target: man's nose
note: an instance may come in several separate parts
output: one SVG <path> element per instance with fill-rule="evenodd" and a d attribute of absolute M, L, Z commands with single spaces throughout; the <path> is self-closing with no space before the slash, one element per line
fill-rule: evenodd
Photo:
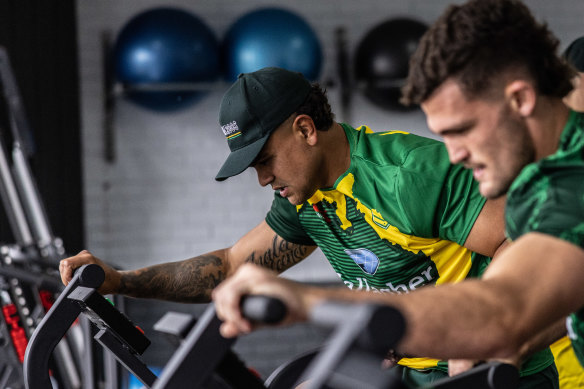
<path fill-rule="evenodd" d="M 254 166 L 255 169 L 258 177 L 259 184 L 263 187 L 269 184 L 273 181 L 273 176 L 270 171 L 266 168 L 261 166 Z"/>
<path fill-rule="evenodd" d="M 453 140 L 448 139 L 444 139 L 445 144 L 448 152 L 449 158 L 451 163 L 456 164 L 464 162 L 469 157 L 469 153 L 461 142 Z"/>

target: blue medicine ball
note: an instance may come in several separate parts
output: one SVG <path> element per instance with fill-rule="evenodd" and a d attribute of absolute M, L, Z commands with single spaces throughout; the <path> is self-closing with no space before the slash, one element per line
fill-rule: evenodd
<path fill-rule="evenodd" d="M 187 90 L 177 87 L 174 91 L 171 84 L 190 83 L 205 83 L 215 81 L 219 76 L 219 44 L 214 34 L 200 18 L 188 12 L 173 8 L 156 8 L 141 13 L 132 18 L 120 31 L 113 51 L 115 76 L 117 80 L 127 86 L 127 97 L 139 105 L 159 111 L 170 111 L 182 108 L 196 102 L 205 93 L 199 90 Z M 140 91 L 136 88 L 141 85 L 161 90 Z"/>
<path fill-rule="evenodd" d="M 227 81 L 234 81 L 240 73 L 252 72 L 267 66 L 275 66 L 302 73 L 307 79 L 316 80 L 320 74 L 322 59 L 322 51 L 320 43 L 312 28 L 299 16 L 289 11 L 277 8 L 265 8 L 248 13 L 240 18 L 231 26 L 226 35 L 222 47 L 222 60 L 224 68 L 224 75 Z"/>

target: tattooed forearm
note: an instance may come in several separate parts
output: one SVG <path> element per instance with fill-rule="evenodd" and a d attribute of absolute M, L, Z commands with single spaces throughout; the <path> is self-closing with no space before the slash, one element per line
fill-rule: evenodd
<path fill-rule="evenodd" d="M 304 259 L 309 253 L 309 246 L 302 245 L 289 242 L 276 235 L 275 235 L 272 241 L 272 246 L 263 253 L 253 252 L 246 260 L 246 262 L 252 263 L 280 272 L 285 270 Z"/>
<path fill-rule="evenodd" d="M 222 258 L 215 255 L 204 255 L 183 261 L 166 263 L 130 272 L 125 272 L 122 277 L 120 287 L 120 293 L 141 298 L 153 298 L 179 302 L 206 302 L 210 301 L 211 292 L 225 277 Z"/>

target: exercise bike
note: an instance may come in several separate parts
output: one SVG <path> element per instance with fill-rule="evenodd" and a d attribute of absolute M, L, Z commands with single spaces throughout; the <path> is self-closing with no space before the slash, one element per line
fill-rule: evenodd
<path fill-rule="evenodd" d="M 106 278 L 102 268 L 96 265 L 85 265 L 77 270 L 72 280 L 40 323 L 32 337 L 26 350 L 24 365 L 25 386 L 29 389 L 52 389 L 49 373 L 49 361 L 53 350 L 73 322 L 82 314 L 88 317 L 99 332 L 93 337 L 148 388 L 159 389 L 199 388 L 212 389 L 283 389 L 292 388 L 303 381 L 308 389 L 347 389 L 351 388 L 392 389 L 405 388 L 394 370 L 381 370 L 381 362 L 387 350 L 395 346 L 405 331 L 405 322 L 400 312 L 390 306 L 370 304 L 350 304 L 328 303 L 319 306 L 311 313 L 310 322 L 333 330 L 328 342 L 321 351 L 280 368 L 264 382 L 246 367 L 231 349 L 236 339 L 224 339 L 219 332 L 221 322 L 216 315 L 214 305 L 210 304 L 190 330 L 187 321 L 167 317 L 159 327 L 175 327 L 165 332 L 186 335 L 179 347 L 158 377 L 141 361 L 140 356 L 151 342 L 133 322 L 96 291 Z M 519 373 L 514 366 L 502 363 L 487 363 L 474 368 L 462 374 L 435 382 L 424 388 L 447 389 L 468 388 L 509 389 L 518 386 Z M 262 296 L 247 296 L 242 302 L 242 313 L 249 319 L 271 324 L 280 321 L 286 313 L 284 304 L 279 300 Z"/>

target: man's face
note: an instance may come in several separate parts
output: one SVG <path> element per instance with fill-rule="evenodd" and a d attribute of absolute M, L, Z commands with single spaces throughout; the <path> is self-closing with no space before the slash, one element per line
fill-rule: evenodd
<path fill-rule="evenodd" d="M 470 100 L 464 95 L 457 82 L 451 79 L 444 82 L 422 105 L 430 130 L 443 138 L 452 163 L 460 163 L 473 171 L 474 178 L 479 182 L 480 193 L 487 198 L 495 198 L 505 194 L 512 182 L 525 165 L 535 160 L 535 149 L 527 127 L 524 121 L 511 107 L 510 103 L 503 98 L 503 92 L 500 98 L 481 99 L 480 97 Z"/>
<path fill-rule="evenodd" d="M 261 186 L 269 185 L 275 190 L 279 191 L 280 195 L 286 198 L 294 205 L 300 205 L 313 195 L 320 186 L 321 176 L 318 168 L 321 164 L 321 158 L 315 148 L 309 146 L 300 132 L 293 129 L 294 123 L 293 117 L 284 122 L 270 137 L 252 165 L 257 173 L 259 182 Z"/>

